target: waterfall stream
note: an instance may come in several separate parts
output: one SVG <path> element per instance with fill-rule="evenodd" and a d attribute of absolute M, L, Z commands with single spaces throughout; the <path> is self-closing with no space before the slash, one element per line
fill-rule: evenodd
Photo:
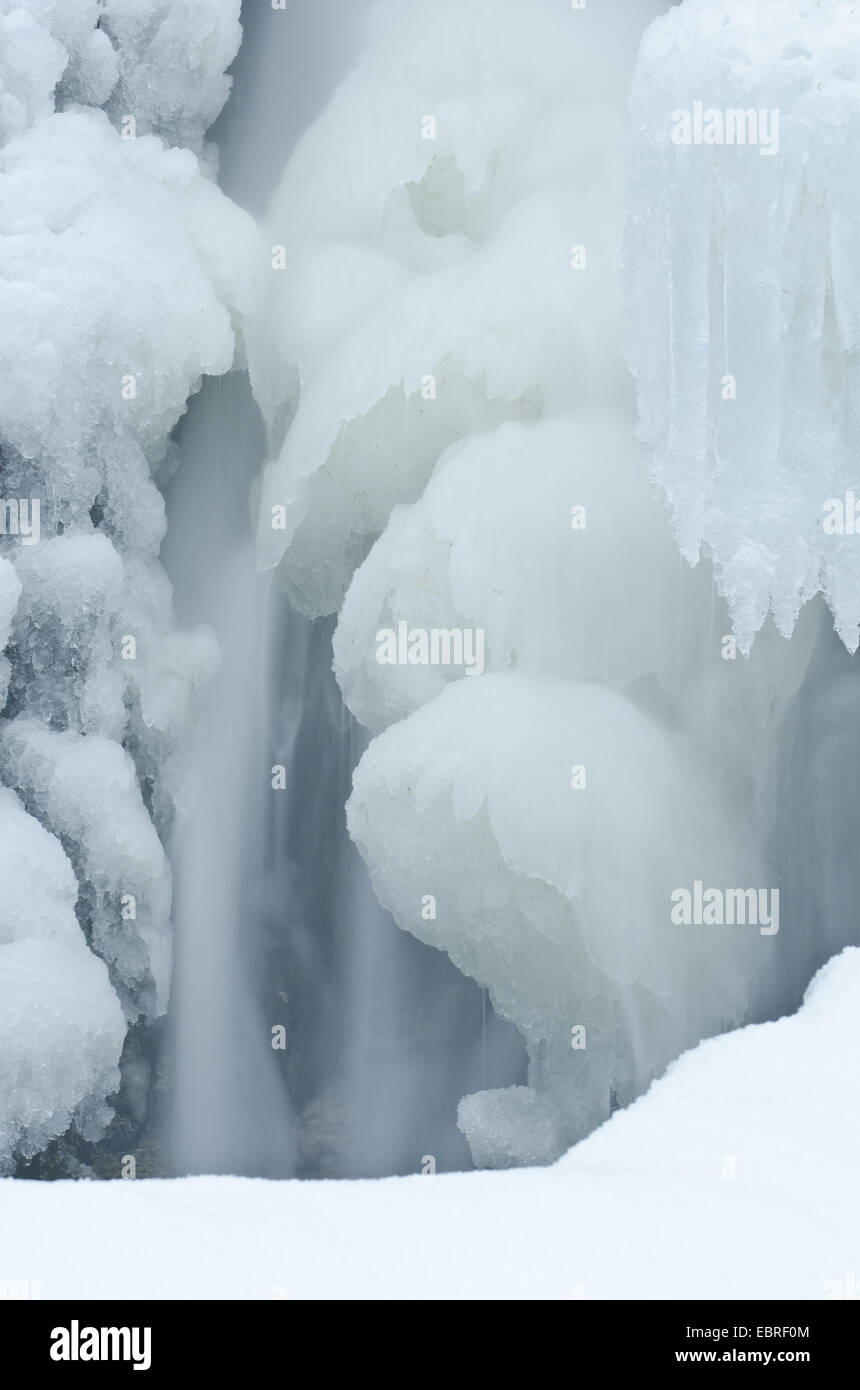
<path fill-rule="evenodd" d="M 168 534 L 162 552 L 182 621 L 209 623 L 222 647 L 222 660 L 189 751 L 193 776 L 172 844 L 175 884 L 175 961 L 170 1023 L 173 1090 L 171 1144 L 175 1171 L 347 1177 L 416 1171 L 429 1153 L 439 1169 L 471 1167 L 468 1148 L 455 1123 L 457 1100 L 470 1089 L 524 1078 L 526 1058 L 517 1032 L 494 1015 L 480 989 L 441 955 L 398 930 L 373 897 L 363 862 L 345 832 L 344 805 L 366 737 L 345 709 L 331 669 L 331 621 L 311 622 L 292 611 L 276 580 L 255 573 L 249 502 L 251 484 L 268 454 L 264 428 L 244 371 L 204 382 L 176 433 L 182 463 L 167 492 Z M 294 143 L 326 99 L 359 41 L 361 5 L 330 0 L 285 12 L 276 45 L 252 5 L 243 12 L 245 35 L 234 69 L 234 90 L 212 134 L 221 149 L 220 182 L 227 193 L 259 217 Z M 272 788 L 273 768 L 285 768 L 284 789 Z M 278 1028 L 286 1046 L 272 1046 Z"/>

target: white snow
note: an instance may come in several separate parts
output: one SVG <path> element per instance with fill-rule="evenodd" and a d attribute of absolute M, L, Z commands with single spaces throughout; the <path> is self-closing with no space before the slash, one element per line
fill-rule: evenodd
<path fill-rule="evenodd" d="M 826 1299 L 854 1290 L 860 1256 L 860 1200 L 856 1178 L 860 1155 L 860 1075 L 854 1062 L 860 1042 L 860 952 L 852 948 L 830 962 L 816 978 L 798 1015 L 707 1041 L 675 1063 L 650 1092 L 549 1168 L 434 1176 L 416 1176 L 357 1182 L 273 1182 L 211 1177 L 168 1181 L 0 1182 L 0 1280 L 39 1281 L 42 1298 L 375 1299 Z"/>

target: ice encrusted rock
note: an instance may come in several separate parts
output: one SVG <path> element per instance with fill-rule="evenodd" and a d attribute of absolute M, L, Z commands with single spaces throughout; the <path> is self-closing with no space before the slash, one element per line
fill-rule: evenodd
<path fill-rule="evenodd" d="M 27 814 L 13 792 L 0 787 L 0 1087 L 0 1175 L 11 1170 L 17 1158 L 28 1159 L 65 1131 L 73 1120 L 84 1138 L 97 1139 L 112 1113 L 104 1101 L 119 1085 L 118 1065 L 126 1027 L 119 1002 L 110 985 L 106 966 L 87 947 L 74 913 L 78 888 L 72 867 L 58 840 Z"/>
<path fill-rule="evenodd" d="M 96 500 L 104 517 L 104 529 L 128 547 L 156 553 L 164 531 L 163 503 L 148 473 L 163 460 L 169 433 L 203 373 L 222 373 L 232 365 L 235 345 L 234 322 L 252 309 L 260 259 L 254 223 L 203 176 L 189 151 L 167 150 L 153 137 L 123 140 L 100 111 L 79 111 L 51 116 L 0 150 L 0 284 L 0 413 L 5 448 L 16 452 L 8 465 L 11 484 L 33 483 L 50 470 L 54 513 L 42 518 L 49 532 L 51 519 L 83 522 Z"/>
<path fill-rule="evenodd" d="M 117 51 L 119 78 L 106 107 L 118 123 L 129 113 L 135 117 L 138 133 L 157 133 L 169 142 L 200 152 L 204 135 L 227 100 L 232 80 L 224 72 L 235 56 L 241 40 L 239 17 L 242 0 L 132 0 L 102 0 L 101 26 Z"/>
<path fill-rule="evenodd" d="M 39 25 L 30 13 L 13 0 L 0 0 L 0 143 L 22 132 L 39 116 L 48 114 L 54 109 L 53 92 L 67 62 L 67 54 L 46 29 Z"/>
<path fill-rule="evenodd" d="M 458 1125 L 469 1143 L 476 1168 L 499 1168 L 521 1166 L 538 1166 L 550 1163 L 560 1156 L 559 1137 L 562 1127 L 558 1111 L 546 1095 L 525 1086 L 515 1086 L 476 1093 L 463 1098 L 459 1104 L 457 1114 Z"/>
<path fill-rule="evenodd" d="M 13 566 L 9 561 L 0 557 L 0 709 L 5 703 L 8 690 L 11 669 L 8 658 L 3 654 L 11 631 L 14 616 L 21 590 L 21 583 Z"/>
<path fill-rule="evenodd" d="M 116 657 L 115 625 L 122 599 L 123 573 L 122 561 L 108 538 L 99 532 L 52 536 L 31 548 L 22 548 L 16 556 L 17 573 L 22 587 L 14 625 L 14 666 L 10 692 L 11 712 L 23 708 L 52 726 L 62 728 L 72 724 L 84 732 L 100 732 L 112 738 L 121 738 L 126 724 L 123 671 Z"/>
<path fill-rule="evenodd" d="M 860 224 L 860 18 L 850 0 L 686 0 L 653 23 L 643 39 L 631 95 L 625 247 L 626 296 L 630 314 L 628 353 L 637 382 L 641 433 L 681 551 L 691 564 L 703 553 L 713 558 L 718 587 L 728 601 L 740 647 L 746 652 L 770 611 L 780 631 L 790 635 L 801 606 L 820 589 L 832 610 L 838 634 L 853 653 L 860 633 L 860 548 L 853 533 L 829 534 L 824 527 L 828 503 L 859 487 L 856 432 L 860 394 L 857 360 L 860 343 L 860 301 L 856 249 Z M 735 111 L 755 113 L 755 143 L 725 138 L 736 131 Z M 690 115 L 689 143 L 674 143 L 684 137 L 683 111 Z"/>
<path fill-rule="evenodd" d="M 170 956 L 169 930 L 170 872 L 162 845 L 144 805 L 131 758 L 119 744 L 100 736 L 54 731 L 31 719 L 3 720 L 0 732 L 0 769 L 5 783 L 17 787 L 25 804 L 64 844 L 76 870 L 80 895 L 79 911 L 86 917 L 92 946 L 109 966 L 114 983 L 131 1019 L 143 1012 L 154 1016 L 166 1009 Z M 134 900 L 134 917 L 122 912 L 128 897 Z"/>
<path fill-rule="evenodd" d="M 671 922 L 671 894 L 694 883 L 758 887 L 766 881 L 742 802 L 732 802 L 722 789 L 719 768 L 622 697 L 596 684 L 494 674 L 451 684 L 440 696 L 372 741 L 357 769 L 347 811 L 349 831 L 368 863 L 375 892 L 400 926 L 448 953 L 458 967 L 488 989 L 497 1012 L 515 1023 L 526 1040 L 530 1061 L 529 1083 L 558 1111 L 557 1153 L 608 1116 L 613 1103 L 626 1103 L 684 1047 L 746 1019 L 762 982 L 774 938 L 764 938 L 756 926 L 684 927 Z M 514 1130 L 502 1148 L 504 1163 L 517 1151 L 515 1106 Z M 573 767 L 586 769 L 586 788 L 572 789 Z M 586 1047 L 572 1047 L 572 1028 L 586 1027 Z M 502 1111 L 492 1106 L 483 1109 L 499 1130 Z M 429 896 L 436 915 L 423 912 Z M 482 1107 L 466 1112 L 479 1122 Z"/>
<path fill-rule="evenodd" d="M 263 250 L 253 221 L 221 194 L 195 155 L 230 86 L 224 71 L 239 45 L 237 0 L 0 0 L 0 495 L 40 503 L 38 535 L 7 533 L 0 542 L 0 682 L 4 695 L 0 742 L 3 780 L 19 791 L 28 811 L 59 838 L 78 881 L 71 899 L 81 955 L 57 1001 L 73 1011 L 76 983 L 80 988 L 80 1018 L 62 1016 L 58 1034 L 74 1054 L 74 1027 L 96 1039 L 100 999 L 108 1034 L 121 1009 L 98 955 L 103 956 L 129 1022 L 165 1011 L 169 978 L 170 872 L 162 849 L 181 776 L 181 746 L 198 692 L 218 660 L 212 634 L 177 629 L 169 583 L 157 559 L 165 525 L 162 487 L 177 462 L 169 436 L 204 374 L 225 373 L 244 352 L 242 324 L 255 305 Z M 56 1090 L 53 1066 L 40 1067 L 30 1097 L 43 1127 L 30 1130 L 28 1156 L 67 1127 L 78 1103 L 104 1119 L 98 1103 L 114 1088 L 118 1048 L 109 1062 L 69 1067 L 67 1090 Z M 32 990 L 23 996 L 28 1011 L 53 1010 L 54 972 L 48 961 L 41 1006 Z M 15 1002 L 0 990 L 0 1017 L 22 1018 Z M 0 1136 L 0 1162 L 9 1164 L 12 1138 Z M 105 991 L 86 984 L 87 970 Z"/>
<path fill-rule="evenodd" d="M 610 209 L 618 194 L 618 164 L 591 140 L 591 123 L 600 122 L 609 152 L 621 136 L 623 107 L 613 94 L 636 37 L 619 7 L 607 6 L 580 15 L 546 0 L 533 4 L 443 1 L 432 6 L 388 0 L 373 11 L 367 48 L 288 164 L 267 223 L 272 245 L 284 247 L 287 269 L 273 270 L 266 314 L 256 328 L 250 350 L 253 384 L 272 431 L 273 457 L 262 479 L 258 541 L 261 565 L 277 569 L 294 603 L 310 616 L 337 611 L 350 579 L 397 504 L 418 499 L 443 449 L 475 431 L 613 398 L 625 389 L 616 340 L 616 239 Z M 649 17 L 657 5 L 637 7 Z"/>
<path fill-rule="evenodd" d="M 75 104 L 105 107 L 117 125 L 133 116 L 137 134 L 157 134 L 170 143 L 201 152 L 204 134 L 217 116 L 229 93 L 231 80 L 225 73 L 241 43 L 240 0 L 0 0 L 0 141 L 23 131 L 37 116 Z"/>

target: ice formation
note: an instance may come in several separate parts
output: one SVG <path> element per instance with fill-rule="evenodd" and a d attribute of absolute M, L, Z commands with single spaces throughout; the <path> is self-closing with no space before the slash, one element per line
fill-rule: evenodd
<path fill-rule="evenodd" d="M 104 1098 L 118 1088 L 118 1062 L 126 1030 L 122 1010 L 109 981 L 106 966 L 88 949 L 74 912 L 78 889 L 73 869 L 58 840 L 24 810 L 15 794 L 6 787 L 0 789 L 0 883 L 3 903 L 0 936 L 0 1175 L 13 1168 L 15 1156 L 30 1158 L 74 1121 L 85 1138 L 97 1138 L 111 1114 Z"/>
<path fill-rule="evenodd" d="M 704 655 L 710 639 L 712 588 L 705 566 L 679 590 L 679 560 L 669 530 L 648 488 L 647 475 L 625 415 L 603 409 L 553 417 L 529 425 L 509 423 L 492 432 L 473 434 L 444 453 L 419 502 L 395 509 L 386 528 L 351 582 L 334 638 L 335 670 L 349 708 L 364 725 L 376 731 L 421 706 L 464 673 L 462 665 L 380 665 L 376 633 L 406 617 L 415 628 L 481 629 L 485 643 L 485 669 L 600 680 L 622 689 L 649 671 L 661 674 L 666 689 L 676 691 L 682 676 Z M 583 508 L 584 529 L 573 526 L 578 508 Z"/>
<path fill-rule="evenodd" d="M 695 304 L 724 305 L 741 364 L 721 451 L 743 435 L 764 459 L 781 398 L 794 450 L 809 439 L 791 358 L 782 394 L 761 389 L 781 371 L 776 342 L 748 330 L 744 307 L 775 291 L 763 272 L 779 213 L 768 192 L 794 145 L 765 156 L 736 148 L 691 180 L 717 153 L 672 145 L 669 116 L 730 61 L 733 43 L 752 45 L 732 80 L 751 93 L 770 6 L 716 29 L 726 7 L 688 2 L 647 30 L 635 89 L 626 260 L 639 404 L 649 451 L 662 428 L 671 441 L 678 482 L 668 513 L 649 486 L 647 454 L 635 442 L 632 391 L 620 364 L 616 245 L 620 240 L 620 149 L 633 47 L 658 4 L 618 5 L 575 11 L 551 4 L 379 4 L 365 53 L 290 161 L 267 222 L 274 263 L 266 309 L 250 333 L 251 378 L 269 424 L 272 455 L 259 486 L 259 557 L 308 616 L 339 612 L 333 665 L 349 708 L 376 737 L 360 762 L 346 813 L 379 897 L 401 927 L 442 950 L 488 990 L 498 1013 L 515 1022 L 528 1045 L 529 1082 L 465 1096 L 457 1116 L 479 1166 L 547 1162 L 647 1085 L 677 1053 L 700 1038 L 777 1012 L 823 957 L 805 922 L 768 937 L 751 925 L 681 931 L 669 918 L 672 892 L 696 883 L 771 890 L 780 717 L 802 686 L 821 627 L 821 604 L 758 607 L 752 628 L 736 578 L 766 569 L 757 505 L 767 498 L 783 556 L 798 565 L 796 492 L 744 452 L 707 480 L 689 450 L 699 407 L 733 365 L 708 361 Z M 482 674 L 417 655 L 380 660 L 380 639 L 403 628 L 413 634 L 481 634 Z M 696 569 L 684 562 L 700 553 L 681 508 L 747 557 L 729 562 L 716 542 Z M 789 32 L 784 54 L 765 66 L 809 78 L 808 60 Z M 798 489 L 825 486 L 808 469 L 798 455 L 791 466 Z M 750 234 L 739 248 L 720 238 L 723 214 Z M 736 181 L 701 219 L 721 169 Z M 814 386 L 823 399 L 834 354 L 827 348 Z M 826 944 L 834 950 L 857 935 L 841 920 Z M 738 279 L 724 277 L 713 245 L 739 263 Z M 804 296 L 817 283 L 800 268 Z"/>
<path fill-rule="evenodd" d="M 347 818 L 381 900 L 402 927 L 439 948 L 488 989 L 498 1012 L 516 1022 L 530 1049 L 529 1086 L 470 1096 L 459 1119 L 480 1164 L 547 1161 L 635 1093 L 685 1045 L 749 1016 L 769 944 L 750 931 L 725 939 L 679 936 L 667 918 L 671 889 L 699 878 L 758 884 L 766 873 L 743 811 L 743 776 L 687 736 L 683 698 L 690 688 L 711 690 L 710 707 L 747 754 L 781 677 L 799 683 L 810 642 L 789 662 L 760 662 L 729 685 L 718 650 L 727 623 L 707 571 L 682 568 L 635 443 L 629 388 L 619 365 L 614 256 L 625 75 L 606 73 L 607 39 L 615 66 L 636 40 L 618 9 L 563 15 L 552 4 L 467 7 L 381 6 L 365 55 L 290 162 L 268 221 L 273 247 L 284 246 L 286 269 L 274 268 L 268 310 L 251 334 L 251 374 L 277 450 L 260 486 L 259 552 L 307 614 L 339 612 L 334 666 L 350 708 L 378 737 L 358 769 Z M 486 674 L 475 680 L 435 664 L 381 665 L 376 634 L 403 621 L 414 629 L 480 629 L 486 640 Z M 371 142 L 376 154 L 360 181 L 349 172 Z M 583 1051 L 571 1047 L 571 1028 L 582 1024 L 590 1041 Z M 382 70 L 402 75 L 371 103 Z M 571 770 L 582 764 L 588 790 L 573 789 Z M 405 68 L 394 60 L 406 42 L 415 59 Z M 600 124 L 603 141 L 583 138 Z"/>
<path fill-rule="evenodd" d="M 526 1039 L 531 1060 L 530 1083 L 556 1109 L 555 1156 L 609 1114 L 612 1103 L 626 1103 L 674 1056 L 700 1037 L 742 1022 L 751 1004 L 750 982 L 766 962 L 767 943 L 749 925 L 686 933 L 669 921 L 672 890 L 699 880 L 715 884 L 760 884 L 764 874 L 741 809 L 718 795 L 701 796 L 709 777 L 680 740 L 621 697 L 598 685 L 517 675 L 491 675 L 461 682 L 372 742 L 356 773 L 348 811 L 350 831 L 370 866 L 375 890 L 400 924 L 446 951 L 458 966 L 488 988 L 498 1011 L 515 1022 Z M 521 1088 L 509 1093 L 512 1132 L 520 1123 Z M 571 767 L 585 768 L 587 786 L 572 790 Z M 572 1029 L 584 1027 L 583 1046 L 575 1046 Z M 507 1098 L 495 1092 L 496 1112 Z M 521 1161 L 531 1142 L 523 1135 Z"/>
<path fill-rule="evenodd" d="M 0 575 L 0 624 L 6 652 L 0 673 L 8 691 L 0 727 L 1 780 L 24 801 L 14 825 L 44 826 L 27 834 L 35 884 L 38 854 L 65 865 L 55 961 L 37 974 L 37 948 L 17 929 L 15 900 L 4 894 L 3 928 L 17 941 L 0 994 L 0 1032 L 30 1009 L 35 1026 L 20 1028 L 17 1062 L 24 1109 L 0 1134 L 0 1159 L 7 1166 L 36 1152 L 75 1121 L 78 1132 L 92 1139 L 111 1115 L 104 1098 L 115 1090 L 125 1019 L 154 1018 L 165 1009 L 169 976 L 170 875 L 162 847 L 178 784 L 177 748 L 198 688 L 218 657 L 210 634 L 180 632 L 173 618 L 170 589 L 157 557 L 165 526 L 160 488 L 176 465 L 170 433 L 204 374 L 227 372 L 241 343 L 241 322 L 254 306 L 262 254 L 255 226 L 216 187 L 195 155 L 230 86 L 224 71 L 239 44 L 238 0 L 0 0 L 0 488 L 6 507 Z M 47 1066 L 49 1044 L 66 1058 L 63 1067 Z"/>
<path fill-rule="evenodd" d="M 860 22 L 848 0 L 686 0 L 653 23 L 643 41 L 631 93 L 625 255 L 630 321 L 628 352 L 637 383 L 641 433 L 681 551 L 692 565 L 702 553 L 713 558 L 718 589 L 726 597 L 741 650 L 747 652 L 770 611 L 780 631 L 790 635 L 802 604 L 823 591 L 848 651 L 856 651 L 860 634 L 860 555 L 855 538 L 858 300 L 855 265 L 860 209 L 857 188 Z"/>
<path fill-rule="evenodd" d="M 310 616 L 338 611 L 351 576 L 397 504 L 419 498 L 443 449 L 477 430 L 611 399 L 624 390 L 624 372 L 614 345 L 616 240 L 607 230 L 620 189 L 617 164 L 594 142 L 583 118 L 601 125 L 608 150 L 621 139 L 623 114 L 612 69 L 632 57 L 633 35 L 619 6 L 576 15 L 544 1 L 525 8 L 479 0 L 460 7 L 449 2 L 424 12 L 418 4 L 384 4 L 374 10 L 367 50 L 288 164 L 268 221 L 276 265 L 278 249 L 286 268 L 272 272 L 268 311 L 252 337 L 251 374 L 278 452 L 263 474 L 258 539 L 262 564 L 278 569 L 295 604 Z"/>

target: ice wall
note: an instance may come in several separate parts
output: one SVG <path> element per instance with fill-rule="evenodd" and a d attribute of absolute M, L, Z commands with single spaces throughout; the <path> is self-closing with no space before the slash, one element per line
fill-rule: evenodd
<path fill-rule="evenodd" d="M 95 1138 L 111 1113 L 102 1102 L 115 1089 L 122 1039 L 117 994 L 128 1022 L 158 1016 L 166 1006 L 170 969 L 170 873 L 162 848 L 179 779 L 177 752 L 198 689 L 218 659 L 212 635 L 180 632 L 173 619 L 170 587 L 156 558 L 165 527 L 160 486 L 176 464 L 169 434 L 204 374 L 226 372 L 234 361 L 242 317 L 253 308 L 261 253 L 252 221 L 223 197 L 187 145 L 197 150 L 230 85 L 223 72 L 239 41 L 238 2 L 1 0 L 0 23 L 0 493 L 17 504 L 17 523 L 7 511 L 2 547 L 9 600 L 6 647 L 8 694 L 0 723 L 0 777 L 23 801 L 14 825 L 42 823 L 43 831 L 26 831 L 34 854 L 66 864 L 64 945 L 81 988 L 54 989 L 53 969 L 27 975 L 28 996 L 20 996 L 11 960 L 0 1002 L 0 1026 L 17 1031 L 17 1050 L 5 1055 L 8 1087 L 24 1096 L 27 1115 L 2 1131 L 2 1161 L 7 1167 L 63 1133 L 74 1115 L 84 1137 Z M 3 912 L 19 952 L 21 935 L 8 897 Z M 19 1027 L 23 997 L 41 1024 Z"/>

